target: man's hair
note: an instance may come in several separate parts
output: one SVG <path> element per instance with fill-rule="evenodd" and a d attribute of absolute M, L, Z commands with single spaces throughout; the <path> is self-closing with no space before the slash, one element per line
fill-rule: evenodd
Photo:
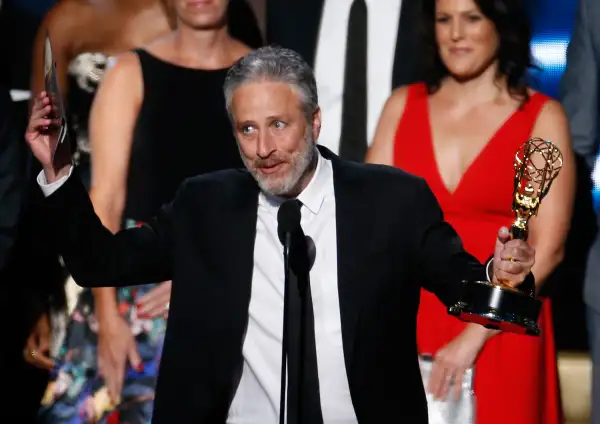
<path fill-rule="evenodd" d="M 293 50 L 275 46 L 266 46 L 253 51 L 236 62 L 230 69 L 227 74 L 224 85 L 224 92 L 228 114 L 231 120 L 231 106 L 233 93 L 235 89 L 246 83 L 263 81 L 280 82 L 288 84 L 293 87 L 300 93 L 303 111 L 309 123 L 318 107 L 318 96 L 315 78 L 312 70 L 299 54 Z"/>

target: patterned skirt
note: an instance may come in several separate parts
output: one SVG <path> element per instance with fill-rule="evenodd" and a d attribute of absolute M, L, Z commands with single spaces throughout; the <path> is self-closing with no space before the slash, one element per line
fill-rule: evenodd
<path fill-rule="evenodd" d="M 118 305 L 122 316 L 129 324 L 137 343 L 138 350 L 144 368 L 139 372 L 127 363 L 120 404 L 115 406 L 110 401 L 107 389 L 97 370 L 97 322 L 94 312 L 94 298 L 90 289 L 82 291 L 68 324 L 64 342 L 55 361 L 56 365 L 44 397 L 39 413 L 40 423 L 53 424 L 126 424 L 151 424 L 154 393 L 159 363 L 163 346 L 166 323 L 165 318 L 142 319 L 137 316 L 136 302 L 157 284 L 117 288 Z"/>

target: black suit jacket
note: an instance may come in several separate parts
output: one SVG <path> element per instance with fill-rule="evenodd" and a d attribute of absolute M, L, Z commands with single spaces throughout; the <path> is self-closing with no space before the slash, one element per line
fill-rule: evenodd
<path fill-rule="evenodd" d="M 33 175 L 41 168 L 27 147 L 23 134 L 26 129 L 19 126 L 19 115 L 11 98 L 7 87 L 0 86 L 0 283 L 3 283 L 0 292 L 0 310 L 7 308 L 18 312 L 21 317 L 27 315 L 31 306 L 36 312 L 31 315 L 38 314 L 42 304 L 51 297 L 60 298 L 58 277 L 61 273 L 57 253 L 44 248 L 44 240 L 48 231 L 40 217 L 45 216 L 41 208 L 45 203 Z"/>
<path fill-rule="evenodd" d="M 267 0 L 266 16 L 267 20 L 267 42 L 295 50 L 313 67 L 318 44 L 322 13 L 325 0 L 309 0 L 293 1 Z M 394 57 L 392 83 L 393 88 L 422 80 L 419 65 L 421 44 L 418 32 L 421 13 L 422 0 L 403 0 L 401 7 L 401 11 Z"/>
<path fill-rule="evenodd" d="M 259 188 L 247 170 L 228 170 L 189 179 L 182 185 L 173 202 L 163 208 L 156 218 L 141 228 L 122 231 L 115 236 L 103 227 L 78 179 L 72 177 L 55 193 L 47 199 L 50 212 L 48 224 L 58 229 L 57 239 L 69 270 L 80 285 L 88 287 L 133 285 L 173 279 L 170 315 L 156 393 L 154 423 L 224 424 L 241 375 L 243 362 L 242 347 L 248 319 Z M 324 148 L 320 148 L 323 155 L 332 161 L 336 203 L 338 283 L 345 362 L 352 400 L 359 422 L 365 424 L 399 422 L 427 424 L 426 400 L 417 359 L 416 338 L 416 318 L 421 287 L 434 291 L 447 305 L 457 300 L 461 279 L 485 279 L 485 267 L 464 251 L 456 233 L 443 219 L 441 211 L 431 191 L 423 180 L 390 167 L 354 163 L 341 160 Z"/>
<path fill-rule="evenodd" d="M 0 322 L 4 323 L 0 345 L 0 375 L 7 381 L 13 382 L 8 397 L 3 399 L 3 405 L 13 405 L 12 410 L 1 413 L 4 420 L 26 424 L 36 422 L 36 413 L 47 383 L 48 373 L 25 363 L 23 353 L 25 341 L 38 317 L 51 306 L 60 307 L 64 300 L 61 284 L 64 279 L 57 254 L 47 247 L 49 237 L 43 211 L 44 199 L 32 175 L 36 165 L 23 137 L 24 129 L 20 127 L 18 108 L 11 101 L 8 88 L 0 86 Z"/>
<path fill-rule="evenodd" d="M 27 154 L 25 142 L 18 134 L 14 125 L 14 113 L 8 87 L 0 86 L 0 209 L 0 271 L 5 267 L 9 259 L 16 237 L 19 218 L 24 201 L 27 176 Z"/>

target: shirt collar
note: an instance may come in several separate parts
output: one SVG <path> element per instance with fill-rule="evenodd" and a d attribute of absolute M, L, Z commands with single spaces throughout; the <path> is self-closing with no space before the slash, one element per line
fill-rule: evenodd
<path fill-rule="evenodd" d="M 317 165 L 313 176 L 308 185 L 297 197 L 308 210 L 313 214 L 318 214 L 328 192 L 328 188 L 334 186 L 327 182 L 333 178 L 333 172 L 330 161 L 322 157 L 321 153 L 316 148 L 317 160 Z M 279 207 L 286 199 L 276 196 L 270 195 L 261 191 L 259 198 L 259 205 L 263 206 L 269 209 L 273 209 L 276 211 Z"/>

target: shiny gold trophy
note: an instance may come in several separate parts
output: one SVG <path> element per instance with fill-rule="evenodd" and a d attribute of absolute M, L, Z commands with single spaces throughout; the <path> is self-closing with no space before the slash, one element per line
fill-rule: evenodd
<path fill-rule="evenodd" d="M 464 281 L 460 300 L 448 309 L 449 314 L 454 315 L 464 321 L 478 323 L 486 327 L 510 332 L 537 336 L 541 333 L 537 323 L 542 302 L 535 298 L 534 279 L 528 279 L 515 289 L 503 282 Z M 526 240 L 528 235 L 528 223 L 530 218 L 536 215 L 542 199 L 546 196 L 552 183 L 562 167 L 563 160 L 561 151 L 550 142 L 539 138 L 532 138 L 523 144 L 515 154 L 514 196 L 512 206 L 516 219 L 510 229 L 510 237 Z"/>

